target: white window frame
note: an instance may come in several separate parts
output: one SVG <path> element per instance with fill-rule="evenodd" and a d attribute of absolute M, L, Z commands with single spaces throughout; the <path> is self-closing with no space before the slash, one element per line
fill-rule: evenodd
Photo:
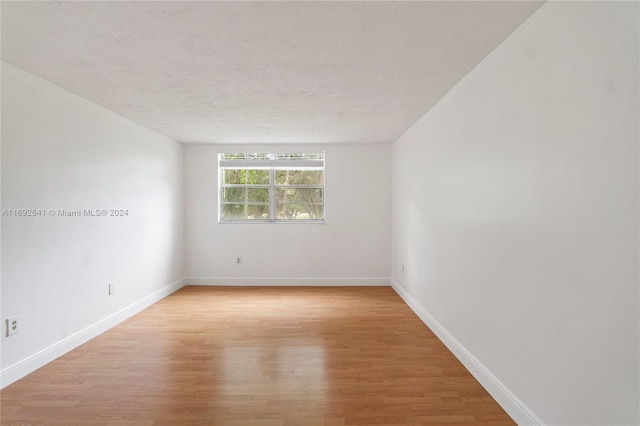
<path fill-rule="evenodd" d="M 304 223 L 325 224 L 325 152 L 317 153 L 244 153 L 226 152 L 218 154 L 218 223 L 224 224 L 229 223 Z M 283 187 L 292 188 L 316 188 L 322 190 L 322 204 L 318 203 L 322 208 L 322 219 L 277 219 L 276 204 L 276 190 Z M 232 187 L 249 188 L 269 188 L 269 207 L 270 217 L 263 219 L 251 219 L 223 218 L 223 204 L 238 204 L 230 202 L 223 202 L 223 189 Z M 322 185 L 277 185 L 276 180 L 276 170 L 318 170 L 323 172 Z M 269 184 L 260 185 L 256 184 L 224 184 L 224 169 L 255 170 L 269 170 Z M 245 200 L 244 205 L 265 205 L 259 202 L 252 203 Z"/>

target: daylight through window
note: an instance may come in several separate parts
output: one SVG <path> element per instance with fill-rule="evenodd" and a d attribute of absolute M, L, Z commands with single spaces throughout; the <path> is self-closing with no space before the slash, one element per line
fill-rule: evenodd
<path fill-rule="evenodd" d="M 324 153 L 309 154 L 303 153 L 222 153 L 218 155 L 219 183 L 219 222 L 324 222 Z"/>

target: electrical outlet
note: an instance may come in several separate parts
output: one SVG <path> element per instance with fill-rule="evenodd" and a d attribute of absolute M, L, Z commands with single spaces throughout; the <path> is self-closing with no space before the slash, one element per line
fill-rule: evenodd
<path fill-rule="evenodd" d="M 115 284 L 113 283 L 109 283 L 108 286 L 108 294 L 110 295 L 114 295 L 115 293 Z"/>
<path fill-rule="evenodd" d="M 241 265 L 242 263 L 242 257 L 236 257 L 236 263 L 237 265 Z"/>
<path fill-rule="evenodd" d="M 19 332 L 20 328 L 19 317 L 15 316 L 17 317 L 6 318 L 7 328 L 7 336 L 10 336 L 15 334 Z"/>
<path fill-rule="evenodd" d="M 405 272 L 405 265 L 403 264 L 401 268 L 402 274 L 406 273 Z"/>

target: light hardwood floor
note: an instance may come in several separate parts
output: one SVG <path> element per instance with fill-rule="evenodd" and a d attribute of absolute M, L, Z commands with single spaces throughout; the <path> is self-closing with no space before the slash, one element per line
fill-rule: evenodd
<path fill-rule="evenodd" d="M 102 425 L 256 425 L 378 425 L 459 424 L 510 425 L 514 423 L 450 352 L 389 287 L 199 287 L 187 286 L 121 324 L 1 391 L 1 424 Z"/>

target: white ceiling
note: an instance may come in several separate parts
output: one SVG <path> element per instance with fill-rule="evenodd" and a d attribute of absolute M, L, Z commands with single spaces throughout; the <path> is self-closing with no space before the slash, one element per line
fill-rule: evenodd
<path fill-rule="evenodd" d="M 540 2 L 497 1 L 361 2 L 154 2 L 150 1 L 66 2 L 1 2 L 3 60 L 176 140 L 189 143 L 392 143 L 540 6 Z"/>

